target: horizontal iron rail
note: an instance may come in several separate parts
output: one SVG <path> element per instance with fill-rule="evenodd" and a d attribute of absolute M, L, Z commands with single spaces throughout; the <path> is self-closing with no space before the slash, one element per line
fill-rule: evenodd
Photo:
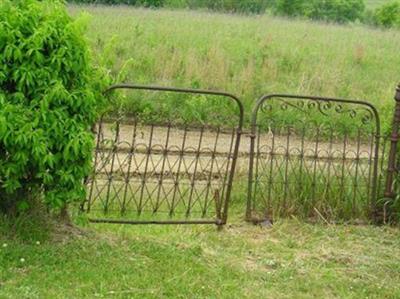
<path fill-rule="evenodd" d="M 327 102 L 334 102 L 346 104 L 354 104 L 367 106 L 373 111 L 377 126 L 378 135 L 379 135 L 380 131 L 380 119 L 379 114 L 375 106 L 368 102 L 360 100 L 350 100 L 338 98 L 325 97 L 313 96 L 298 95 L 286 94 L 268 94 L 270 95 L 265 95 L 258 99 L 255 104 L 253 108 L 252 114 L 251 125 L 256 125 L 257 119 L 257 114 L 261 105 L 266 101 L 270 99 L 277 98 L 282 98 L 296 100 L 302 99 L 303 100 L 307 100 Z M 254 129 L 252 126 L 252 134 L 255 134 Z"/>
<path fill-rule="evenodd" d="M 123 224 L 138 225 L 143 224 L 164 225 L 181 225 L 202 224 L 209 224 L 222 225 L 227 224 L 222 220 L 184 220 L 180 221 L 170 220 L 161 221 L 151 220 L 147 221 L 131 220 L 124 220 L 104 219 L 89 219 L 89 222 L 94 223 L 116 224 Z"/>
<path fill-rule="evenodd" d="M 317 159 L 324 160 L 333 160 L 331 161 L 340 160 L 347 160 L 351 161 L 356 160 L 363 160 L 368 161 L 368 157 L 357 157 L 359 158 L 348 157 L 344 158 L 320 154 L 321 155 L 307 155 L 293 154 L 289 156 L 301 158 L 308 160 L 313 160 Z M 171 156 L 178 156 L 183 154 L 188 157 L 195 157 L 197 154 L 197 152 L 193 150 L 184 150 L 186 151 L 173 150 L 151 149 L 151 154 L 158 155 L 167 154 Z M 213 152 L 210 150 L 205 150 L 201 152 L 202 157 L 232 158 L 232 156 L 225 152 Z M 283 157 L 287 154 L 276 152 L 272 153 L 268 151 L 261 151 L 256 153 L 260 156 L 272 156 Z M 114 152 L 118 154 L 130 154 L 132 149 L 128 148 L 122 148 L 118 147 Z M 99 147 L 98 152 L 107 153 L 114 149 L 112 147 Z M 238 157 L 242 158 L 246 158 L 250 156 L 249 152 L 242 151 L 238 153 Z M 145 154 L 149 151 L 145 149 L 135 149 L 134 154 Z M 349 151 L 348 154 L 355 153 L 350 151 Z"/>
<path fill-rule="evenodd" d="M 196 150 L 192 149 L 187 149 L 183 151 L 181 150 L 161 149 L 157 148 L 159 147 L 157 144 L 156 148 L 146 149 L 148 148 L 136 148 L 134 151 L 135 154 L 147 154 L 148 151 L 151 150 L 151 154 L 158 155 L 167 154 L 171 156 L 178 156 L 183 154 L 186 156 L 195 156 L 198 154 Z M 225 158 L 232 158 L 232 156 L 225 152 L 221 152 L 215 151 L 209 149 L 205 149 L 200 151 L 203 157 L 211 156 Z M 116 153 L 129 154 L 133 151 L 128 147 L 122 148 L 124 147 L 114 146 L 117 148 L 113 151 Z M 110 152 L 114 147 L 109 147 L 101 146 L 97 151 L 104 153 Z M 239 153 L 240 156 L 248 153 Z M 138 147 L 141 145 L 135 145 Z"/>
<path fill-rule="evenodd" d="M 164 91 L 171 92 L 184 93 L 208 95 L 212 95 L 226 97 L 233 99 L 237 104 L 239 108 L 239 129 L 241 130 L 243 126 L 244 120 L 244 107 L 242 103 L 239 98 L 234 95 L 230 93 L 219 91 L 196 89 L 174 88 L 170 87 L 154 86 L 139 85 L 133 84 L 123 83 L 125 84 L 116 84 L 111 86 L 105 90 L 105 94 L 113 90 L 120 89 L 132 89 L 136 90 L 155 91 Z"/>

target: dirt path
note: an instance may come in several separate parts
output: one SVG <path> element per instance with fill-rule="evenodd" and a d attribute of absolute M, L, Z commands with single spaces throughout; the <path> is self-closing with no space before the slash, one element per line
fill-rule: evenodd
<path fill-rule="evenodd" d="M 90 177 L 88 184 L 91 204 L 101 209 L 105 203 L 111 210 L 116 211 L 121 209 L 155 211 L 175 211 L 181 210 L 185 213 L 197 213 L 201 215 L 215 211 L 215 206 L 221 203 L 227 189 L 228 178 L 232 164 L 233 151 L 236 138 L 234 131 L 226 132 L 187 130 L 174 128 L 141 126 L 136 128 L 132 125 L 121 125 L 117 139 L 113 125 L 105 124 L 102 129 L 96 154 L 96 169 L 94 177 Z M 258 180 L 268 181 L 272 176 L 280 185 L 293 172 L 297 174 L 301 162 L 301 173 L 315 178 L 316 173 L 328 177 L 333 176 L 342 177 L 355 174 L 363 181 L 369 181 L 371 145 L 359 144 L 349 141 L 345 143 L 304 141 L 295 136 L 274 136 L 270 134 L 263 134 L 258 137 L 260 158 L 255 166 L 259 174 Z M 234 185 L 240 181 L 246 182 L 249 166 L 250 136 L 243 133 L 238 157 Z"/>
<path fill-rule="evenodd" d="M 218 153 L 229 153 L 233 147 L 233 140 L 235 136 L 233 131 L 228 132 L 226 131 L 218 133 L 213 131 L 188 130 L 186 131 L 182 129 L 161 127 L 139 126 L 135 130 L 133 125 L 121 125 L 119 137 L 119 149 L 129 148 L 132 144 L 134 132 L 136 133 L 135 140 L 136 147 L 148 147 L 149 143 L 156 150 L 159 148 L 167 148 L 180 150 L 184 147 L 187 152 L 195 152 L 199 149 L 205 153 L 214 151 Z M 371 151 L 371 140 L 366 140 L 358 145 L 356 141 L 350 139 L 346 140 L 335 140 L 331 143 L 328 141 L 323 141 L 309 140 L 303 140 L 299 137 L 292 135 L 288 141 L 287 136 L 277 135 L 270 133 L 264 133 L 259 136 L 260 152 L 266 154 L 270 153 L 273 146 L 273 152 L 277 154 L 285 154 L 288 148 L 292 152 L 295 148 L 299 151 L 303 150 L 305 155 L 318 153 L 318 157 L 342 157 L 344 152 L 346 152 L 346 157 L 350 158 L 359 156 L 361 158 L 368 158 Z M 250 150 L 250 139 L 248 133 L 244 133 L 241 139 L 239 155 L 244 156 L 248 155 Z M 103 126 L 103 138 L 111 140 L 115 140 L 115 130 L 112 125 L 108 124 Z"/>
<path fill-rule="evenodd" d="M 110 124 L 104 124 L 102 128 L 101 140 L 104 141 L 97 156 L 97 172 L 106 172 L 124 173 L 141 174 L 145 171 L 148 176 L 158 176 L 162 174 L 168 177 L 172 177 L 178 173 L 182 173 L 189 177 L 195 173 L 197 178 L 210 176 L 219 177 L 229 168 L 236 138 L 233 130 L 221 132 L 160 127 L 121 125 L 117 141 L 118 145 L 114 154 L 110 149 L 115 139 L 115 127 Z M 289 154 L 292 159 L 301 159 L 301 155 L 311 161 L 317 159 L 322 161 L 331 159 L 335 163 L 353 162 L 358 159 L 363 163 L 367 164 L 371 158 L 371 145 L 366 143 L 360 144 L 351 140 L 344 142 L 337 141 L 331 142 L 302 141 L 300 137 L 292 136 L 275 136 L 271 133 L 259 135 L 259 153 L 267 159 L 270 159 L 272 151 L 275 159 L 283 159 Z M 237 165 L 237 172 L 243 173 L 247 172 L 249 161 L 250 141 L 249 134 L 242 134 Z M 129 154 L 134 145 L 134 155 Z"/>

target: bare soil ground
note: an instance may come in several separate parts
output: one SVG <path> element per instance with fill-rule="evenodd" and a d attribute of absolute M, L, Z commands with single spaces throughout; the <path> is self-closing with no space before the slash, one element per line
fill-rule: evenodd
<path fill-rule="evenodd" d="M 211 173 L 218 176 L 227 170 L 233 153 L 236 136 L 233 130 L 220 132 L 206 130 L 157 127 L 143 126 L 121 125 L 117 139 L 115 132 L 115 126 L 111 124 L 103 124 L 101 138 L 102 142 L 98 156 L 97 171 L 127 172 L 131 162 L 130 173 L 141 173 L 146 170 L 151 175 L 158 175 L 167 172 L 171 175 L 181 171 L 190 174 L 198 172 L 204 175 Z M 258 151 L 260 156 L 268 159 L 272 153 L 278 159 L 290 155 L 292 159 L 300 159 L 303 154 L 306 160 L 333 160 L 333 163 L 343 163 L 343 159 L 349 163 L 358 159 L 363 163 L 368 163 L 372 155 L 373 148 L 366 139 L 363 143 L 350 140 L 319 141 L 313 140 L 303 140 L 296 136 L 275 136 L 271 133 L 264 133 L 257 137 Z M 249 134 L 245 133 L 241 137 L 237 167 L 237 172 L 244 172 L 248 169 L 250 146 L 250 139 Z M 117 147 L 114 153 L 109 150 L 117 140 Z M 134 156 L 129 154 L 134 146 Z"/>
<path fill-rule="evenodd" d="M 147 146 L 151 143 L 154 149 L 160 147 L 180 150 L 183 146 L 187 152 L 191 151 L 196 152 L 200 147 L 200 151 L 206 153 L 212 151 L 219 153 L 228 153 L 232 150 L 235 137 L 233 130 L 218 133 L 210 130 L 205 130 L 202 134 L 200 129 L 189 129 L 185 131 L 184 129 L 174 128 L 143 126 L 138 126 L 136 130 L 136 144 L 140 149 L 140 146 Z M 322 141 L 318 141 L 318 146 L 316 140 L 303 140 L 295 135 L 291 135 L 289 141 L 286 135 L 274 135 L 271 133 L 263 133 L 257 138 L 260 142 L 260 153 L 268 153 L 271 151 L 272 143 L 274 143 L 274 152 L 277 153 L 285 154 L 287 149 L 303 149 L 305 154 L 308 152 L 317 153 L 321 157 L 328 157 L 330 154 L 334 156 L 338 155 L 342 156 L 345 150 L 347 157 L 351 158 L 357 155 L 364 158 L 369 157 L 371 150 L 371 140 L 361 140 L 360 145 L 355 141 L 350 139 L 344 140 Z M 121 125 L 119 137 L 120 149 L 129 148 L 132 143 L 134 130 L 134 125 Z M 250 134 L 245 132 L 242 136 L 239 151 L 239 155 L 244 156 L 248 155 L 250 150 Z M 111 124 L 104 124 L 102 132 L 105 139 L 114 140 L 115 136 L 115 127 Z M 186 131 L 186 138 L 183 144 L 183 141 Z"/>

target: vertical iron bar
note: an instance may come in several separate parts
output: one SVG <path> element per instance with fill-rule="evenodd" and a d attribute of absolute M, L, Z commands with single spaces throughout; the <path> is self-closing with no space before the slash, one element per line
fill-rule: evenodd
<path fill-rule="evenodd" d="M 298 182 L 298 195 L 301 196 L 303 192 L 303 182 L 302 180 L 303 176 L 304 158 L 304 149 L 305 141 L 306 129 L 304 125 L 303 126 L 301 136 L 300 155 L 300 164 Z"/>
<path fill-rule="evenodd" d="M 211 162 L 209 175 L 207 181 L 207 189 L 205 197 L 204 207 L 202 213 L 203 218 L 206 215 L 208 206 L 208 201 L 210 190 L 212 186 L 212 181 L 214 166 L 216 157 L 218 141 L 219 141 L 220 129 L 220 127 L 218 127 L 214 144 L 213 151 L 211 157 Z M 218 194 L 219 196 L 219 192 L 218 190 Z"/>
<path fill-rule="evenodd" d="M 228 216 L 228 211 L 230 198 L 236 166 L 239 150 L 241 134 L 242 134 L 241 129 L 237 128 L 236 130 L 235 127 L 232 131 L 231 141 L 230 148 L 228 156 L 228 160 L 227 167 L 225 173 L 226 173 L 223 184 L 221 198 L 224 199 L 222 218 L 222 224 L 226 224 Z M 233 154 L 231 153 L 233 148 Z M 231 166 L 229 169 L 229 164 Z M 233 146 L 234 144 L 235 142 L 235 146 Z"/>
<path fill-rule="evenodd" d="M 347 149 L 348 137 L 348 133 L 346 130 L 344 134 L 343 144 L 342 161 L 341 171 L 340 196 L 340 200 L 341 198 L 342 202 L 345 202 L 344 198 L 345 186 L 345 171 L 346 157 Z"/>
<path fill-rule="evenodd" d="M 395 198 L 395 193 L 393 189 L 393 184 L 395 175 L 397 171 L 396 166 L 396 161 L 398 142 L 400 138 L 399 132 L 400 126 L 400 83 L 396 89 L 395 100 L 395 109 L 392 124 L 391 138 L 391 142 L 388 160 L 387 178 L 386 180 L 385 191 L 384 195 L 388 198 Z"/>
<path fill-rule="evenodd" d="M 254 183 L 254 176 L 253 172 L 254 164 L 254 153 L 255 145 L 256 131 L 255 124 L 252 123 L 251 127 L 251 131 L 249 136 L 250 138 L 250 145 L 249 160 L 248 181 L 247 199 L 246 216 L 246 221 L 251 221 L 252 209 L 254 198 L 253 200 L 252 190 Z"/>
<path fill-rule="evenodd" d="M 97 138 L 95 155 L 94 166 L 92 176 L 92 180 L 90 189 L 89 194 L 89 196 L 87 210 L 88 214 L 90 212 L 92 200 L 93 190 L 95 182 L 97 167 L 98 156 L 100 149 L 100 142 L 102 127 L 103 119 L 102 116 L 98 125 L 98 131 Z"/>
<path fill-rule="evenodd" d="M 285 165 L 284 182 L 284 192 L 283 207 L 286 212 L 287 208 L 287 199 L 289 183 L 288 178 L 289 159 L 290 155 L 290 133 L 290 128 L 288 125 L 287 129 L 286 146 L 286 151 L 284 159 L 285 159 Z"/>
<path fill-rule="evenodd" d="M 141 215 L 143 207 L 142 205 L 143 203 L 144 190 L 146 186 L 147 173 L 148 169 L 149 161 L 152 150 L 152 143 L 153 139 L 154 125 L 152 124 L 151 126 L 149 140 L 148 147 L 146 152 L 146 156 L 145 167 L 142 179 L 141 185 L 141 189 L 139 201 L 138 214 Z"/>
<path fill-rule="evenodd" d="M 195 158 L 194 172 L 193 173 L 191 182 L 190 187 L 190 191 L 187 209 L 186 213 L 186 217 L 189 217 L 191 211 L 191 207 L 193 195 L 195 187 L 196 178 L 197 174 L 198 165 L 201 151 L 201 147 L 203 138 L 204 130 L 204 126 L 201 127 L 201 128 L 198 145 Z"/>
<path fill-rule="evenodd" d="M 378 117 L 377 121 L 378 127 L 377 125 L 376 131 L 374 135 L 374 143 L 375 147 L 374 154 L 373 175 L 372 188 L 372 200 L 370 205 L 371 209 L 373 212 L 373 217 L 375 222 L 379 221 L 378 220 L 377 211 L 378 190 L 377 189 L 378 170 L 379 164 L 379 155 L 380 137 L 381 139 L 380 132 L 380 122 Z"/>
<path fill-rule="evenodd" d="M 323 200 L 328 199 L 329 199 L 330 195 L 331 187 L 331 179 L 332 163 L 334 163 L 334 159 L 335 159 L 333 151 L 333 140 L 334 138 L 333 129 L 334 128 L 330 127 L 330 134 L 328 152 L 328 158 L 327 156 L 328 161 L 326 183 L 326 194 Z"/>
<path fill-rule="evenodd" d="M 228 178 L 229 176 L 228 172 L 229 170 L 229 166 L 231 165 L 232 153 L 233 146 L 235 139 L 235 129 L 232 129 L 231 137 L 231 141 L 229 149 L 229 151 L 227 154 L 227 161 L 224 173 L 224 176 L 222 186 L 221 197 L 224 198 L 227 185 Z"/>
<path fill-rule="evenodd" d="M 314 155 L 313 157 L 314 161 L 312 185 L 311 187 L 312 189 L 312 205 L 315 206 L 316 198 L 315 198 L 317 183 L 316 185 L 317 168 L 317 164 L 319 157 L 318 153 L 319 149 L 320 135 L 320 127 L 317 127 L 316 140 L 314 151 Z"/>
<path fill-rule="evenodd" d="M 272 180 L 273 175 L 273 171 L 274 167 L 273 166 L 275 154 L 275 133 L 273 128 L 272 133 L 272 141 L 270 155 L 270 165 L 268 181 L 268 201 L 267 206 L 272 206 L 271 200 L 272 192 L 272 188 L 273 178 Z"/>
<path fill-rule="evenodd" d="M 256 163 L 255 168 L 255 172 L 254 179 L 255 177 L 254 184 L 254 192 L 253 190 L 254 198 L 258 191 L 258 190 L 260 186 L 260 179 L 263 177 L 261 176 L 260 178 L 259 174 L 260 161 L 262 156 L 261 151 L 261 129 L 258 125 L 257 128 L 258 128 L 257 137 L 257 141 L 256 143 L 257 151 L 255 155 Z M 256 209 L 256 200 L 255 198 L 253 199 L 252 210 L 255 211 Z"/>
<path fill-rule="evenodd" d="M 387 138 L 382 136 L 381 139 L 382 144 L 382 148 L 380 156 L 379 176 L 378 182 L 377 189 L 380 192 L 382 189 L 382 184 L 387 182 L 382 182 L 385 178 L 384 172 L 384 167 L 386 156 L 386 150 L 387 144 L 386 139 Z"/>
<path fill-rule="evenodd" d="M 137 130 L 137 119 L 135 118 L 133 131 L 131 144 L 129 154 L 128 163 L 128 167 L 127 174 L 125 180 L 125 185 L 123 199 L 122 214 L 125 214 L 126 210 L 126 201 L 128 188 L 130 180 L 131 170 L 132 160 L 134 153 L 136 144 Z"/>
<path fill-rule="evenodd" d="M 374 137 L 372 133 L 370 137 L 370 138 L 368 162 L 368 170 L 367 189 L 367 197 L 370 202 L 371 206 L 372 205 L 373 197 L 372 187 L 373 183 L 373 163 L 374 141 Z"/>
<path fill-rule="evenodd" d="M 187 127 L 184 128 L 184 133 L 178 162 L 178 167 L 174 182 L 174 187 L 172 200 L 170 210 L 170 216 L 172 216 L 174 212 L 175 206 L 175 201 L 177 190 L 179 186 L 179 181 L 180 171 L 183 159 L 186 144 L 187 132 Z"/>
<path fill-rule="evenodd" d="M 104 209 L 104 212 L 107 213 L 108 211 L 109 200 L 112 182 L 113 180 L 113 175 L 115 160 L 115 156 L 118 148 L 118 144 L 120 131 L 120 120 L 117 120 L 116 125 L 116 130 L 114 142 L 112 152 L 112 159 L 110 173 L 108 177 L 108 183 L 107 190 L 106 201 Z"/>
<path fill-rule="evenodd" d="M 161 171 L 159 180 L 158 185 L 157 196 L 155 210 L 154 208 L 153 213 L 155 213 L 157 212 L 159 208 L 161 191 L 164 175 L 165 166 L 168 153 L 168 150 L 170 135 L 171 124 L 170 123 L 168 124 L 166 140 L 163 151 L 163 157 Z"/>
<path fill-rule="evenodd" d="M 355 213 L 356 201 L 358 186 L 358 179 L 359 169 L 360 157 L 361 133 L 360 128 L 358 128 L 357 141 L 356 160 L 355 158 L 356 167 L 353 187 L 354 189 L 352 203 L 352 214 L 353 218 L 355 217 Z"/>

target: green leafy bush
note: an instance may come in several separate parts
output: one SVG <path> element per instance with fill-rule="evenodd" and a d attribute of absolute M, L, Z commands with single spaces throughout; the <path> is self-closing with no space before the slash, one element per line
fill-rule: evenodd
<path fill-rule="evenodd" d="M 10 212 L 16 208 L 28 208 L 31 201 L 43 200 L 50 208 L 63 208 L 67 203 L 84 197 L 83 181 L 91 169 L 91 160 L 94 140 L 90 130 L 103 103 L 101 92 L 104 86 L 100 71 L 92 66 L 88 49 L 85 41 L 82 36 L 84 25 L 81 19 L 74 21 L 68 16 L 63 3 L 53 0 L 44 1 L 32 0 L 1 0 L 0 5 L 0 212 Z"/>
<path fill-rule="evenodd" d="M 273 5 L 273 9 L 274 14 L 279 15 L 293 17 L 304 16 L 305 12 L 305 6 L 307 2 L 308 1 L 302 0 L 275 0 Z"/>
<path fill-rule="evenodd" d="M 269 4 L 273 0 L 239 0 L 241 1 L 233 0 L 70 0 L 70 2 L 89 4 L 101 4 L 118 5 L 122 4 L 149 7 L 157 7 L 178 8 L 205 9 L 228 12 L 249 13 L 264 13 Z"/>
<path fill-rule="evenodd" d="M 98 4 L 119 5 L 134 5 L 148 7 L 160 7 L 164 6 L 164 4 L 165 0 L 70 0 L 69 2 L 79 3 L 86 4 Z"/>
<path fill-rule="evenodd" d="M 89 4 L 104 4 L 113 5 L 113 4 L 117 5 L 124 4 L 130 5 L 134 5 L 139 1 L 135 0 L 69 0 L 67 1 L 72 3 Z"/>
<path fill-rule="evenodd" d="M 211 10 L 231 12 L 242 13 L 264 13 L 269 4 L 272 0 L 244 0 L 240 1 L 232 0 L 201 0 L 203 1 L 195 0 L 187 0 L 187 6 L 190 8 L 203 8 Z"/>
<path fill-rule="evenodd" d="M 365 5 L 363 0 L 276 0 L 273 5 L 273 11 L 278 15 L 282 15 L 294 17 L 303 17 L 314 20 L 320 20 L 343 23 L 355 21 L 358 19 L 362 19 L 365 9 Z"/>
<path fill-rule="evenodd" d="M 164 6 L 170 8 L 186 8 L 188 7 L 187 2 L 187 0 L 165 0 Z"/>
<path fill-rule="evenodd" d="M 375 10 L 373 16 L 373 20 L 376 25 L 385 27 L 389 28 L 390 27 L 400 27 L 400 3 L 399 1 L 395 1 L 383 5 Z"/>
<path fill-rule="evenodd" d="M 320 20 L 331 21 L 335 22 L 342 23 L 352 22 L 357 20 L 361 20 L 365 11 L 365 5 L 363 0 L 332 0 L 326 1 L 314 0 L 308 2 L 306 13 L 307 17 L 314 20 Z"/>

